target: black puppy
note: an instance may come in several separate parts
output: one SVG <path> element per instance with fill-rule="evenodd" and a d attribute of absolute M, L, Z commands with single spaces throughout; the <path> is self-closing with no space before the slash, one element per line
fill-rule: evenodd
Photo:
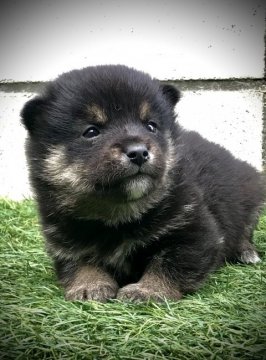
<path fill-rule="evenodd" d="M 175 120 L 174 108 L 180 96 L 178 90 L 169 85 L 163 85 L 146 74 L 123 66 L 98 66 L 68 72 L 49 84 L 42 95 L 28 101 L 22 112 L 22 121 L 28 130 L 27 153 L 32 185 L 35 191 L 48 252 L 52 256 L 59 279 L 65 290 L 66 298 L 72 300 L 97 300 L 104 301 L 112 298 L 138 300 L 180 299 L 182 294 L 195 291 L 210 272 L 222 265 L 226 261 L 238 260 L 247 263 L 255 263 L 260 260 L 251 240 L 253 230 L 263 203 L 263 187 L 260 175 L 247 163 L 237 160 L 225 149 L 202 138 L 199 134 L 183 130 Z"/>

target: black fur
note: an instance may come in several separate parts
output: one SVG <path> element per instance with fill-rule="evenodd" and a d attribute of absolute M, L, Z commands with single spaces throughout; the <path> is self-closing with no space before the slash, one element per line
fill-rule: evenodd
<path fill-rule="evenodd" d="M 179 299 L 183 294 L 196 290 L 209 273 L 219 267 L 227 260 L 241 260 L 245 262 L 255 262 L 259 260 L 252 243 L 252 233 L 263 203 L 263 190 L 262 179 L 255 169 L 246 163 L 236 159 L 225 149 L 202 138 L 199 134 L 183 130 L 175 120 L 174 107 L 181 94 L 172 85 L 163 85 L 145 74 L 123 66 L 98 66 L 68 72 L 49 84 L 43 94 L 28 102 L 22 112 L 22 120 L 29 132 L 27 143 L 27 154 L 32 185 L 35 191 L 48 251 L 53 258 L 58 277 L 64 287 L 68 299 L 94 299 L 102 301 L 112 298 L 139 300 L 168 298 Z"/>

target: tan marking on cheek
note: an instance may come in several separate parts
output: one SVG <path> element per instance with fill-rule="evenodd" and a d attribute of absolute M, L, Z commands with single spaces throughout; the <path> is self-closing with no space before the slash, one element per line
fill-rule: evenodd
<path fill-rule="evenodd" d="M 147 101 L 143 101 L 140 106 L 139 110 L 140 118 L 142 121 L 147 120 L 148 116 L 149 118 L 150 112 L 150 106 L 148 102 Z"/>
<path fill-rule="evenodd" d="M 66 157 L 66 150 L 63 145 L 51 148 L 49 153 L 44 162 L 44 166 L 45 178 L 50 180 L 50 182 L 56 185 L 69 185 L 72 187 L 77 187 L 82 186 L 81 177 L 83 170 L 82 164 L 76 162 L 72 164 L 68 164 Z"/>
<path fill-rule="evenodd" d="M 89 116 L 93 118 L 95 120 L 100 124 L 105 124 L 107 121 L 108 120 L 105 112 L 101 107 L 95 104 L 94 104 L 87 106 L 87 109 Z"/>
<path fill-rule="evenodd" d="M 66 179 L 66 177 L 68 177 L 67 165 L 65 155 L 65 150 L 64 146 L 57 146 L 51 148 L 48 155 L 44 161 L 44 165 L 45 174 L 53 183 L 60 184 L 65 183 Z"/>
<path fill-rule="evenodd" d="M 65 168 L 66 164 L 65 155 L 65 150 L 64 146 L 57 146 L 51 148 L 47 157 L 45 160 L 46 169 L 50 172 L 56 172 L 61 171 L 62 168 Z"/>
<path fill-rule="evenodd" d="M 174 167 L 179 160 L 180 158 L 177 151 L 178 149 L 180 150 L 182 146 L 183 145 L 179 145 L 178 148 L 174 145 L 170 132 L 166 133 L 166 139 L 168 143 L 168 150 L 166 158 L 166 175 L 168 175 L 169 171 L 170 170 Z"/>

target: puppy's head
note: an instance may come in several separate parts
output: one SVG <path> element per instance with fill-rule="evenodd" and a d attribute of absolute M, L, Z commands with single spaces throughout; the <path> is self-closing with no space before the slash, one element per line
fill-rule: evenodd
<path fill-rule="evenodd" d="M 140 217 L 142 213 L 153 206 L 165 196 L 169 182 L 169 172 L 175 163 L 175 140 L 178 135 L 178 128 L 175 122 L 174 107 L 180 96 L 178 90 L 170 85 L 162 85 L 145 74 L 123 66 L 97 66 L 74 71 L 62 75 L 55 81 L 49 84 L 44 94 L 29 101 L 22 111 L 22 120 L 29 133 L 27 149 L 33 186 L 39 195 L 46 189 L 54 199 L 56 206 L 69 211 L 75 212 L 76 216 L 99 219 L 112 223 L 124 222 Z"/>

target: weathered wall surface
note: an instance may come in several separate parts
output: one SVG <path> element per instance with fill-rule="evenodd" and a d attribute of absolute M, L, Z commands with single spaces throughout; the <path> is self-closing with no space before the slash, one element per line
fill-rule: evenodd
<path fill-rule="evenodd" d="M 120 0 L 86 1 L 64 1 L 60 0 L 38 1 L 5 1 L 1 3 L 0 20 L 0 43 L 1 49 L 0 72 L 0 195 L 18 199 L 30 195 L 24 152 L 25 131 L 19 123 L 19 113 L 23 105 L 45 82 L 70 69 L 99 64 L 125 64 L 147 72 L 161 80 L 174 81 L 183 92 L 183 98 L 176 108 L 179 120 L 184 127 L 198 131 L 207 138 L 221 144 L 232 151 L 234 155 L 249 162 L 261 170 L 263 162 L 262 150 L 265 145 L 265 131 L 263 107 L 266 89 L 264 81 L 265 25 L 265 3 L 261 0 L 163 0 L 157 1 L 148 0 L 129 2 Z"/>

